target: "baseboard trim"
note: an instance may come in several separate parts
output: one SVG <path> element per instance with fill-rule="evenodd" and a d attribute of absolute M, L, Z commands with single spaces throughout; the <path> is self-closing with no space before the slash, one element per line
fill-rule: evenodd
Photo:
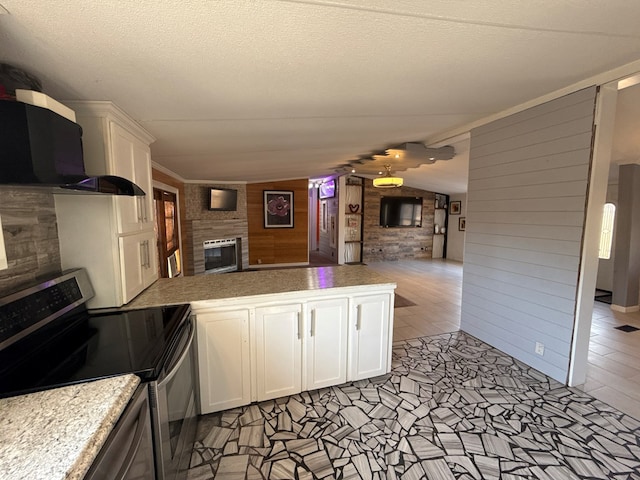
<path fill-rule="evenodd" d="M 249 269 L 260 269 L 279 268 L 302 267 L 309 267 L 309 262 L 297 262 L 295 263 L 291 263 L 269 264 L 253 264 L 249 265 Z"/>
<path fill-rule="evenodd" d="M 631 313 L 640 311 L 640 305 L 630 306 L 624 307 L 626 306 L 621 306 L 613 304 L 611 304 L 610 307 L 612 310 L 623 313 Z"/>

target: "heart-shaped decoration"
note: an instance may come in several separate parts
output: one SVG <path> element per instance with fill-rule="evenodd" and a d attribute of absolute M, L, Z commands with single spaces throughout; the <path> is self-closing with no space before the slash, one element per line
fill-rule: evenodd
<path fill-rule="evenodd" d="M 349 204 L 348 206 L 351 213 L 357 213 L 359 209 L 359 204 Z"/>

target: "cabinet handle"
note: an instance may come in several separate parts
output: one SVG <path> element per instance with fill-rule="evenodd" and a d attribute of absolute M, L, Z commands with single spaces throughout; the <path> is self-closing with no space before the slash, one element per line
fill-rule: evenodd
<path fill-rule="evenodd" d="M 145 268 L 145 261 L 146 257 L 145 250 L 145 244 L 146 243 L 142 242 L 139 244 L 140 252 L 140 263 L 142 268 Z"/>
<path fill-rule="evenodd" d="M 135 197 L 136 203 L 137 219 L 138 223 L 141 223 L 142 221 L 142 215 L 141 210 L 142 208 L 139 195 Z"/>
<path fill-rule="evenodd" d="M 142 220 L 144 223 L 148 222 L 148 205 L 146 201 L 146 196 L 140 196 L 140 202 L 142 206 Z"/>
<path fill-rule="evenodd" d="M 141 266 L 143 268 L 150 268 L 150 249 L 149 240 L 146 240 L 140 243 Z"/>
<path fill-rule="evenodd" d="M 146 245 L 146 267 L 149 268 L 151 267 L 150 260 L 150 245 L 149 240 L 147 240 L 145 241 Z"/>
<path fill-rule="evenodd" d="M 297 316 L 297 321 L 298 325 L 297 338 L 300 340 L 302 337 L 302 319 L 300 314 L 298 311 Z"/>
<path fill-rule="evenodd" d="M 357 305 L 357 315 L 356 326 L 356 330 L 360 330 L 361 326 L 361 325 L 362 305 Z"/>
<path fill-rule="evenodd" d="M 310 335 L 312 338 L 315 334 L 316 313 L 316 312 L 315 308 L 311 313 L 311 324 Z"/>

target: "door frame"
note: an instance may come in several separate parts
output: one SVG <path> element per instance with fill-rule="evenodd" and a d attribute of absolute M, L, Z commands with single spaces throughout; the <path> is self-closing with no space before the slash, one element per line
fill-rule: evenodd
<path fill-rule="evenodd" d="M 182 269 L 181 270 L 183 276 L 184 274 L 185 267 L 184 262 L 184 253 L 182 241 L 181 223 L 182 221 L 180 210 L 180 205 L 182 200 L 180 196 L 179 190 L 175 187 L 158 181 L 153 179 L 153 189 L 158 189 L 163 190 L 176 195 L 176 211 L 178 215 L 178 220 L 177 224 L 178 232 L 178 248 L 181 254 Z M 155 224 L 157 217 L 154 210 L 154 224 Z M 158 226 L 156 223 L 155 227 L 156 231 L 156 236 L 157 238 Z M 153 203 L 155 207 L 155 200 Z"/>

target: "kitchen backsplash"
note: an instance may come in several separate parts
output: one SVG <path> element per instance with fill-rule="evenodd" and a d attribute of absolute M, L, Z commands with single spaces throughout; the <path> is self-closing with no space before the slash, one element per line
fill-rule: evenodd
<path fill-rule="evenodd" d="M 35 283 L 40 279 L 59 273 L 61 268 L 56 218 L 53 194 L 49 188 L 17 187 L 0 186 L 0 213 L 9 269 L 0 270 L 0 298 Z"/>

